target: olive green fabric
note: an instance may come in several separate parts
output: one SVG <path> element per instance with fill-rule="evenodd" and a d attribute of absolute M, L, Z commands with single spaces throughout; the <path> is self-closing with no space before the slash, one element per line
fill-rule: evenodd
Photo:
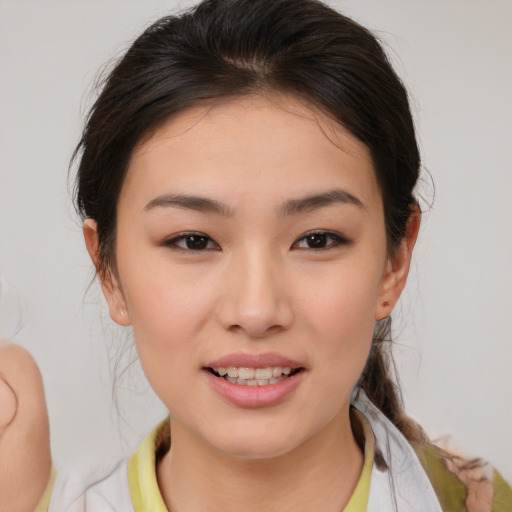
<path fill-rule="evenodd" d="M 445 461 L 449 455 L 437 446 L 430 444 L 412 445 L 419 460 L 428 476 L 444 512 L 467 512 L 466 505 L 467 489 L 464 483 L 461 482 L 458 477 L 447 468 Z M 512 512 L 512 489 L 498 472 L 494 470 L 492 512 Z"/>
<path fill-rule="evenodd" d="M 465 485 L 452 473 L 447 469 L 440 449 L 434 445 L 430 444 L 413 445 L 413 447 L 424 469 L 428 476 L 435 491 L 443 511 L 456 512 L 466 512 L 465 501 L 467 493 Z"/>
<path fill-rule="evenodd" d="M 494 470 L 494 493 L 492 507 L 492 512 L 512 512 L 512 489 L 503 478 L 498 471 Z"/>

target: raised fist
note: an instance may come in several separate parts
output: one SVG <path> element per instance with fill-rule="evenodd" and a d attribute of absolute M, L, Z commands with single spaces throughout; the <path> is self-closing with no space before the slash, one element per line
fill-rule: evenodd
<path fill-rule="evenodd" d="M 41 374 L 31 355 L 25 349 L 0 340 L 0 512 L 33 512 L 41 498 L 50 478 L 52 464 L 51 460 L 48 417 Z"/>

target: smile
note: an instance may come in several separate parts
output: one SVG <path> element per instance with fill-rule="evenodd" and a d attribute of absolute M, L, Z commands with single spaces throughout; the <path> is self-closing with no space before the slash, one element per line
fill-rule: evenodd
<path fill-rule="evenodd" d="M 294 369 L 288 366 L 270 366 L 261 368 L 241 367 L 230 366 L 228 367 L 221 367 L 209 368 L 209 371 L 218 377 L 223 379 L 232 384 L 236 384 L 244 386 L 266 386 L 276 384 L 293 375 L 301 369 L 299 368 Z"/>

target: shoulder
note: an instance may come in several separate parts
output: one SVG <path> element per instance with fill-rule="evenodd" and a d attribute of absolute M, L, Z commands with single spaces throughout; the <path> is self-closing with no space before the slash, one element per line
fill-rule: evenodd
<path fill-rule="evenodd" d="M 100 510 L 116 512 L 133 512 L 133 508 L 128 478 L 128 460 L 124 459 L 106 476 L 89 485 L 85 493 L 87 509 L 93 511 Z"/>
<path fill-rule="evenodd" d="M 506 512 L 512 510 L 512 490 L 499 473 L 490 465 L 480 459 L 469 459 L 451 450 L 449 451 L 433 444 L 425 443 L 424 444 L 412 445 L 437 495 L 443 510 L 454 512 Z"/>
<path fill-rule="evenodd" d="M 106 472 L 100 468 L 89 474 L 93 476 L 85 476 L 76 472 L 60 475 L 52 488 L 50 505 L 47 512 L 129 512 L 150 510 L 154 512 L 167 510 L 159 492 L 156 474 L 156 462 L 160 456 L 168 450 L 170 445 L 170 434 L 168 417 L 146 436 L 136 452 L 128 459 L 121 460 L 112 470 Z M 46 508 L 41 509 L 46 512 Z"/>
<path fill-rule="evenodd" d="M 381 511 L 386 510 L 417 511 L 419 502 L 423 506 L 422 510 L 452 512 L 512 512 L 512 490 L 497 471 L 487 464 L 477 459 L 468 459 L 451 449 L 444 449 L 430 442 L 414 443 L 407 440 L 381 411 L 360 391 L 353 399 L 352 404 L 369 420 L 375 439 L 375 460 L 370 491 L 369 510 Z"/>
<path fill-rule="evenodd" d="M 53 489 L 48 512 L 93 512 L 97 511 L 108 512 L 133 512 L 133 507 L 131 499 L 128 478 L 127 460 L 122 460 L 108 473 L 101 472 L 101 474 L 95 473 L 91 476 L 87 476 L 74 472 L 58 476 Z"/>

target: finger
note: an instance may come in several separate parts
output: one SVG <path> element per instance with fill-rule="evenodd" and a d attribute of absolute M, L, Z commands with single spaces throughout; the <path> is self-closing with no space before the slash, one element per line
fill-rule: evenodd
<path fill-rule="evenodd" d="M 12 388 L 6 380 L 0 375 L 0 436 L 2 431 L 2 430 L 12 422 L 16 414 L 17 408 L 17 398 Z"/>

